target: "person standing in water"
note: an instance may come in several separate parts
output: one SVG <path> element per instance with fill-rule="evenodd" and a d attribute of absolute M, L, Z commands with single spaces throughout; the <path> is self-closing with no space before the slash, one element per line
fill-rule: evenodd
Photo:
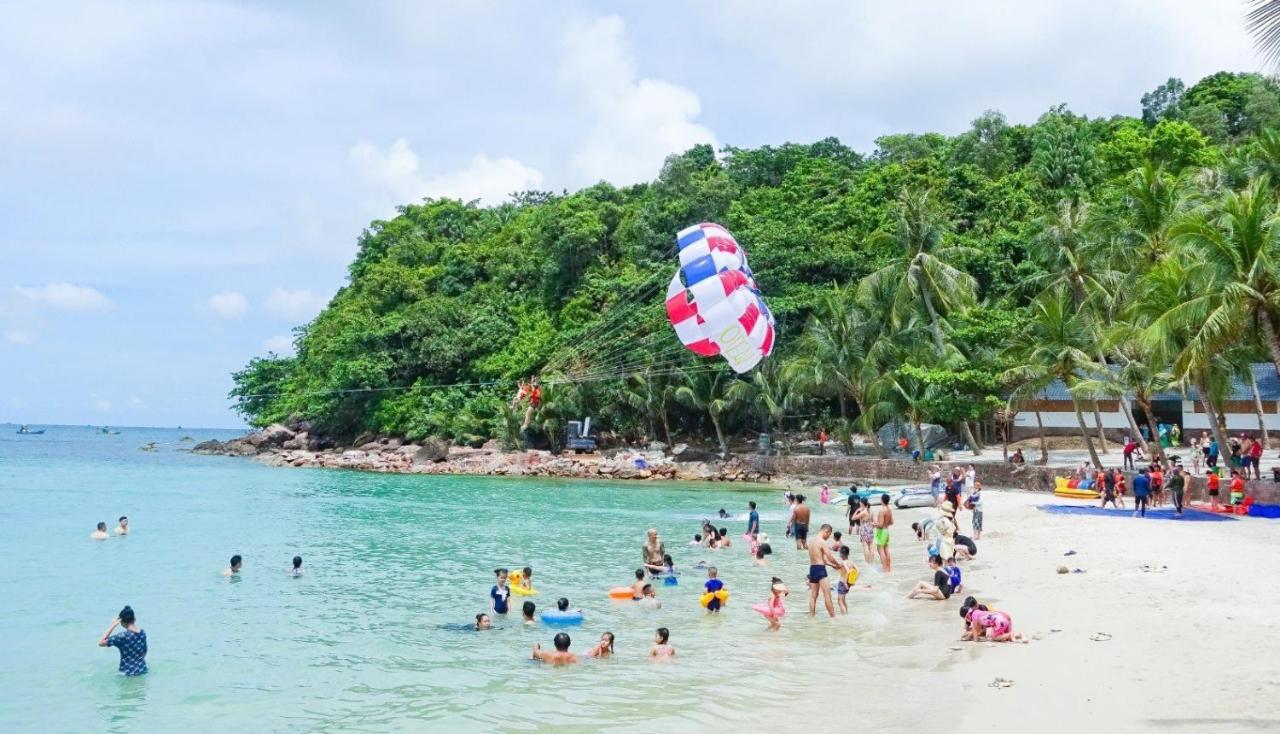
<path fill-rule="evenodd" d="M 559 632 L 553 639 L 554 651 L 543 651 L 538 643 L 533 644 L 532 659 L 558 666 L 579 663 L 578 657 L 569 651 L 571 640 L 567 633 Z"/>
<path fill-rule="evenodd" d="M 650 528 L 647 532 L 647 538 L 642 548 L 642 554 L 643 564 L 650 574 L 656 575 L 662 573 L 664 568 L 665 547 L 660 539 L 656 528 Z"/>
<path fill-rule="evenodd" d="M 112 622 L 98 641 L 98 647 L 116 647 L 120 653 L 119 673 L 125 676 L 136 676 L 149 673 L 145 660 L 148 650 L 146 632 L 137 626 L 135 614 L 131 607 L 126 605 Z M 111 634 L 118 626 L 124 629 L 115 635 Z"/>
<path fill-rule="evenodd" d="M 808 527 L 811 515 L 811 509 L 804 503 L 805 497 L 802 495 L 797 495 L 795 499 L 795 504 L 793 510 L 793 515 L 794 521 L 793 532 L 796 543 L 796 548 L 802 550 L 807 548 L 807 541 Z"/>
<path fill-rule="evenodd" d="M 108 539 L 109 535 L 107 531 L 107 524 L 104 522 L 97 523 L 96 530 L 90 534 L 91 539 L 103 541 Z"/>
<path fill-rule="evenodd" d="M 891 560 L 889 548 L 890 535 L 889 529 L 893 524 L 893 516 L 890 504 L 890 497 L 887 493 L 881 495 L 881 510 L 875 519 L 874 540 L 882 565 L 882 570 L 887 574 L 891 568 Z"/>
<path fill-rule="evenodd" d="M 129 535 L 129 521 L 127 516 L 121 516 L 118 520 L 118 525 L 114 532 L 118 536 Z"/>
<path fill-rule="evenodd" d="M 832 534 L 832 526 L 825 524 L 820 528 L 819 541 L 808 547 L 810 565 L 807 578 L 809 587 L 809 610 L 811 618 L 816 616 L 816 608 L 819 592 L 823 595 L 824 605 L 830 617 L 834 618 L 835 614 L 827 568 L 840 568 L 839 563 L 830 550 L 828 542 Z"/>
<path fill-rule="evenodd" d="M 292 567 L 290 573 L 291 577 L 301 577 L 304 573 L 302 566 L 302 557 L 296 554 L 292 559 Z"/>
<path fill-rule="evenodd" d="M 749 506 L 748 527 L 746 533 L 754 539 L 759 535 L 759 515 L 755 501 L 749 501 Z"/>

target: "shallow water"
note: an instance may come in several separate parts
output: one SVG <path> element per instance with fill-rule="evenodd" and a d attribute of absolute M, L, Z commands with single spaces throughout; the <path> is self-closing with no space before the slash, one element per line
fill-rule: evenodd
<path fill-rule="evenodd" d="M 804 616 L 804 556 L 785 546 L 781 492 L 773 488 L 379 475 L 337 471 L 270 468 L 248 460 L 190 455 L 179 437 L 227 437 L 226 431 L 130 429 L 109 437 L 84 428 L 54 427 L 45 436 L 19 436 L 0 426 L 1 610 L 11 624 L 0 731 L 356 731 L 688 730 L 705 726 L 856 722 L 896 731 L 923 723 L 931 713 L 909 689 L 943 676 L 941 645 L 955 637 L 954 607 L 899 598 L 924 571 L 907 537 L 910 514 L 901 513 L 893 547 L 901 570 L 888 579 L 863 567 L 865 582 L 850 595 L 850 615 L 833 621 Z M 617 635 L 617 658 L 565 669 L 548 669 L 527 659 L 534 641 L 550 647 L 551 631 L 496 618 L 496 629 L 480 633 L 443 629 L 487 610 L 493 567 L 532 565 L 539 609 L 564 595 L 587 614 L 583 627 L 569 630 L 575 651 L 584 652 L 606 628 Z M 664 609 L 650 612 L 606 599 L 606 589 L 631 580 L 646 527 L 657 526 L 684 574 L 678 587 L 657 587 Z M 723 506 L 736 516 L 724 523 L 740 539 L 749 498 L 758 501 L 776 553 L 767 569 L 752 567 L 744 545 L 713 553 L 686 546 L 701 521 Z M 133 605 L 150 640 L 149 675 L 129 680 L 116 676 L 117 653 L 95 647 L 96 638 L 123 604 Z M 770 633 L 750 606 L 765 599 L 771 575 L 781 576 L 793 589 L 781 633 Z M 697 604 L 703 578 L 691 567 L 700 559 L 716 564 L 732 596 L 724 613 L 709 617 Z M 669 626 L 678 658 L 664 665 L 644 658 L 656 627 Z M 96 522 L 129 515 L 133 534 L 96 543 L 87 538 Z M 235 580 L 218 575 L 232 552 L 244 555 L 245 571 Z M 286 570 L 294 553 L 305 557 L 306 576 L 292 579 Z M 838 509 L 818 507 L 814 522 L 838 518 Z M 146 441 L 158 441 L 158 452 L 138 451 Z"/>

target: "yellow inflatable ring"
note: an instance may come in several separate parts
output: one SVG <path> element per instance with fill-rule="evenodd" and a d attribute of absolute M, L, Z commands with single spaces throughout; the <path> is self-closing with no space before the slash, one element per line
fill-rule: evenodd
<path fill-rule="evenodd" d="M 718 599 L 722 605 L 726 603 L 729 597 L 729 593 L 726 589 L 722 589 L 716 592 L 705 592 L 700 598 L 700 603 L 702 607 L 706 608 L 713 599 Z"/>
<path fill-rule="evenodd" d="M 512 593 L 518 596 L 528 596 L 535 595 L 539 593 L 536 589 L 528 588 L 521 586 L 523 579 L 523 572 L 517 570 L 508 572 L 509 587 Z"/>

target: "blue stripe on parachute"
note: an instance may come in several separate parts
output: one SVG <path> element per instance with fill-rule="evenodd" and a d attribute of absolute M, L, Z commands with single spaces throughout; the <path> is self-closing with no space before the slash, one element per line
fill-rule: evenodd
<path fill-rule="evenodd" d="M 682 268 L 685 279 L 686 286 L 690 287 L 702 281 L 717 275 L 718 269 L 712 257 L 710 256 L 703 256 L 692 261 Z"/>

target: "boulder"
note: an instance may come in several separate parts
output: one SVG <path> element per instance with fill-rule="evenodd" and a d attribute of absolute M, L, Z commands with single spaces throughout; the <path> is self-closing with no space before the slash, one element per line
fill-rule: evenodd
<path fill-rule="evenodd" d="M 243 438 L 243 441 L 256 448 L 264 448 L 279 447 L 287 441 L 295 437 L 295 432 L 281 424 L 273 424 L 261 430 L 254 432 Z"/>
<path fill-rule="evenodd" d="M 369 441 L 358 445 L 358 448 L 363 451 L 370 452 L 379 450 L 383 445 L 378 441 Z"/>
<path fill-rule="evenodd" d="M 404 445 L 404 441 L 399 438 L 394 437 L 383 440 L 383 444 L 389 448 L 396 449 L 401 447 Z"/>
<path fill-rule="evenodd" d="M 361 446 L 377 439 L 376 435 L 370 432 L 365 432 L 356 436 L 351 445 L 354 446 Z"/>
<path fill-rule="evenodd" d="M 428 438 L 423 440 L 421 448 L 416 451 L 413 458 L 415 463 L 430 463 L 441 462 L 448 458 L 450 446 L 448 442 L 437 438 Z"/>
<path fill-rule="evenodd" d="M 648 451 L 664 452 L 667 448 L 667 444 L 663 442 L 659 441 L 651 441 L 648 445 Z"/>
<path fill-rule="evenodd" d="M 681 444 L 677 446 L 678 453 L 673 449 L 673 461 L 680 463 L 686 463 L 690 462 L 705 463 L 713 462 L 719 460 L 719 455 L 712 451 L 689 446 Z"/>
<path fill-rule="evenodd" d="M 192 449 L 192 453 L 203 454 L 221 454 L 225 445 L 220 441 L 215 439 L 211 439 L 196 444 Z"/>
<path fill-rule="evenodd" d="M 288 450 L 303 450 L 309 448 L 311 437 L 305 432 L 295 434 L 292 438 L 285 441 L 281 444 L 281 448 Z"/>

